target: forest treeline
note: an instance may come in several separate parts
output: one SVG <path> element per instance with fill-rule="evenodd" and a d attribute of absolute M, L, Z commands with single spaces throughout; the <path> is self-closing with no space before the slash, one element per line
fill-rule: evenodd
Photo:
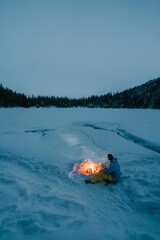
<path fill-rule="evenodd" d="M 79 99 L 73 98 L 64 97 L 46 96 L 37 96 L 39 97 L 31 96 L 27 96 L 13 91 L 7 88 L 4 88 L 0 83 L 0 107 L 49 107 L 51 106 L 64 108 L 71 107 L 79 107 L 102 108 L 149 108 L 160 109 L 160 78 L 156 78 L 158 79 L 151 80 L 139 86 L 134 87 L 121 92 L 112 93 L 108 93 L 103 95 L 97 96 L 99 95 L 93 95 L 89 97 L 77 98 Z"/>

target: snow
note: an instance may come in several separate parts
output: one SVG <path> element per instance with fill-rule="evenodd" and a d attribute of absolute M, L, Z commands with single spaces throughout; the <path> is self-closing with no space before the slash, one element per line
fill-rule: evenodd
<path fill-rule="evenodd" d="M 160 162 L 160 110 L 116 109 L 92 109 L 74 108 L 70 109 L 42 108 L 32 108 L 28 109 L 18 108 L 6 109 L 0 108 L 0 240 L 25 240 L 29 239 L 64 240 L 72 239 L 81 240 L 101 240 L 106 239 L 115 240 L 119 239 L 158 240 L 160 235 L 160 180 L 159 176 Z M 89 159 L 102 163 L 106 162 L 106 156 L 109 152 L 118 158 L 121 168 L 121 181 L 115 185 L 106 185 L 103 181 L 93 185 L 84 183 L 85 176 L 77 174 L 69 174 L 76 163 Z"/>

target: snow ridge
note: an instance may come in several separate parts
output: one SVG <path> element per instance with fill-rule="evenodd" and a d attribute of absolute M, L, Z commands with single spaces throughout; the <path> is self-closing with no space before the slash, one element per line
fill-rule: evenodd
<path fill-rule="evenodd" d="M 114 132 L 120 136 L 126 139 L 127 140 L 131 141 L 145 148 L 149 149 L 158 153 L 160 153 L 160 145 L 158 145 L 147 140 L 141 137 L 135 136 L 137 135 L 132 134 L 121 128 L 120 128 L 116 125 L 114 126 L 109 124 L 108 126 L 102 127 L 97 123 L 98 124 L 88 123 L 82 123 L 79 125 L 86 127 L 90 127 L 94 129 L 101 130 L 111 131 Z"/>

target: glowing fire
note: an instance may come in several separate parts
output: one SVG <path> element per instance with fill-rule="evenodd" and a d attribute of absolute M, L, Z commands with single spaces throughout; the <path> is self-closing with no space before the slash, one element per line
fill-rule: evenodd
<path fill-rule="evenodd" d="M 87 176 L 93 174 L 99 173 L 102 168 L 103 168 L 101 163 L 96 163 L 92 160 L 88 159 L 89 160 L 86 160 L 81 163 L 76 163 L 73 168 L 72 172 L 76 172 L 80 174 L 86 175 Z"/>

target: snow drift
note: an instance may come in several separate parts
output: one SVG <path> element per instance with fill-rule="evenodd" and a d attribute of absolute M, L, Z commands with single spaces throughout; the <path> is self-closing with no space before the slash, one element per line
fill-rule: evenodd
<path fill-rule="evenodd" d="M 80 240 L 127 239 L 150 239 L 158 240 L 160 235 L 160 183 L 159 179 L 160 159 L 160 124 L 160 111 L 156 110 L 90 109 L 20 109 L 0 109 L 0 240 L 22 240 L 33 239 L 60 240 L 75 239 Z M 97 163 L 106 162 L 106 156 L 108 152 L 112 152 L 114 156 L 118 158 L 122 173 L 121 181 L 115 185 L 106 185 L 102 182 L 92 185 L 85 185 L 86 176 L 79 174 L 69 174 L 76 163 L 81 163 L 86 159 L 91 159 Z"/>

